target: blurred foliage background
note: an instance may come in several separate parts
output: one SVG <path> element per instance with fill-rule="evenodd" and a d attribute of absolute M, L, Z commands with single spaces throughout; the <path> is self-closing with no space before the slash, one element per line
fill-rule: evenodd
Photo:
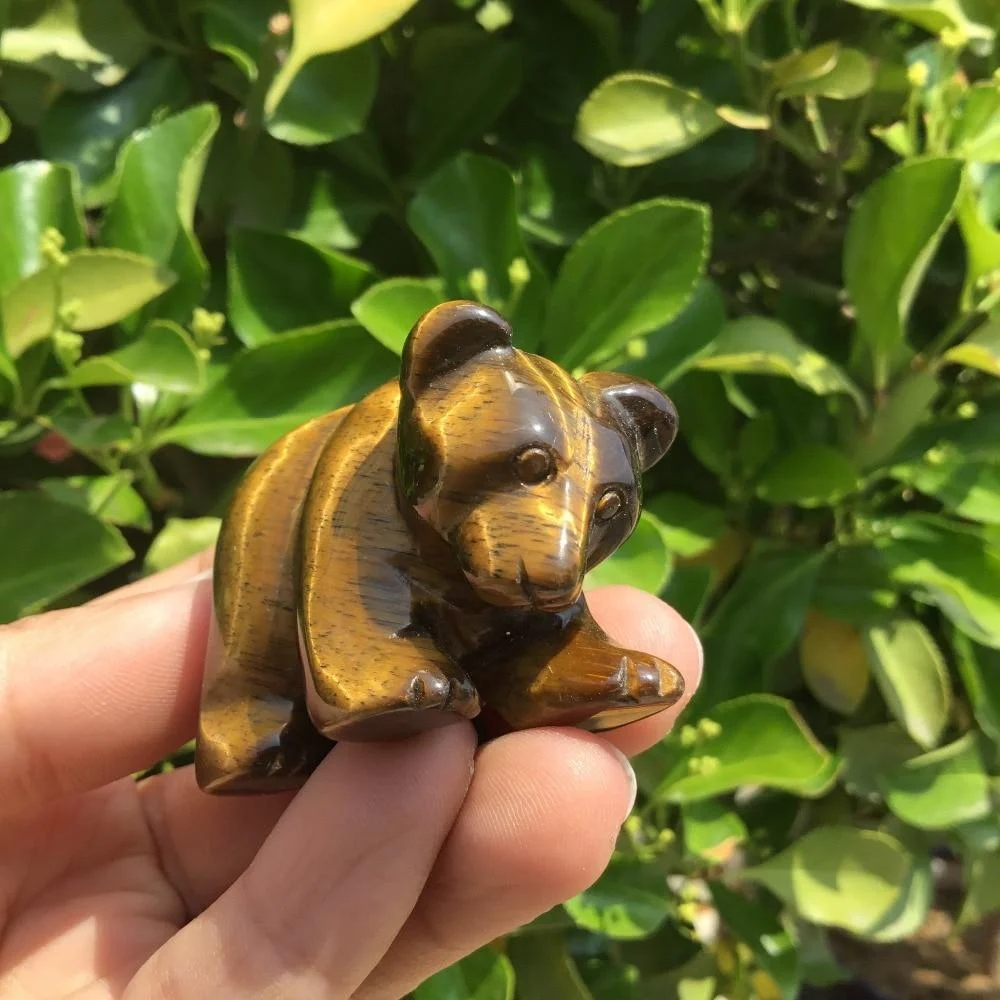
<path fill-rule="evenodd" d="M 617 367 L 665 386 L 681 412 L 681 440 L 647 480 L 646 514 L 620 553 L 593 573 L 596 582 L 626 581 L 663 595 L 695 622 L 706 644 L 706 679 L 682 727 L 638 761 L 640 796 L 608 871 L 589 892 L 423 984 L 416 1000 L 789 999 L 857 975 L 893 997 L 997 995 L 997 935 L 982 932 L 1000 905 L 1000 382 L 1000 86 L 996 0 L 289 0 L 0 0 L 0 621 L 90 597 L 212 544 L 229 492 L 249 460 L 284 432 L 393 378 L 403 337 L 422 310 L 451 296 L 480 298 L 513 319 L 518 344 L 578 370 Z"/>

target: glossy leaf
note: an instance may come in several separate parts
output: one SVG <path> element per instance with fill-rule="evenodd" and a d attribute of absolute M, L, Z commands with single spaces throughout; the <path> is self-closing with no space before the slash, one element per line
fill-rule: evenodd
<path fill-rule="evenodd" d="M 681 810 L 685 846 L 689 852 L 712 864 L 723 865 L 732 860 L 737 847 L 748 839 L 748 832 L 739 814 L 714 798 L 684 804 Z"/>
<path fill-rule="evenodd" d="M 412 7 L 417 0 L 383 0 L 377 3 L 359 4 L 352 0 L 291 0 L 290 4 L 293 24 L 292 44 L 268 92 L 265 107 L 270 115 L 279 106 L 303 67 L 316 57 L 354 47 L 389 27 Z"/>
<path fill-rule="evenodd" d="M 902 164 L 877 180 L 865 193 L 851 214 L 844 246 L 844 281 L 856 313 L 860 333 L 876 356 L 884 356 L 903 342 L 909 313 L 917 290 L 954 209 L 961 184 L 962 161 L 943 157 L 916 160 Z"/>
<path fill-rule="evenodd" d="M 637 587 L 653 594 L 658 594 L 668 582 L 672 563 L 662 526 L 656 517 L 644 510 L 633 533 L 615 553 L 588 573 L 586 583 L 588 588 L 622 584 Z"/>
<path fill-rule="evenodd" d="M 85 358 L 61 383 L 69 386 L 126 385 L 136 382 L 145 383 L 163 391 L 183 393 L 196 393 L 202 388 L 204 379 L 203 363 L 188 333 L 171 321 L 153 321 L 135 340 L 112 352 Z"/>
<path fill-rule="evenodd" d="M 577 926 L 589 932 L 602 935 L 614 940 L 633 940 L 647 937 L 665 922 L 673 908 L 663 886 L 662 876 L 644 865 L 625 862 L 612 864 L 590 888 L 566 902 L 564 907 Z"/>
<path fill-rule="evenodd" d="M 887 804 L 900 819 L 921 829 L 944 829 L 986 817 L 992 810 L 989 779 L 977 748 L 974 734 L 970 733 L 955 742 L 906 761 L 898 767 L 880 776 L 880 784 Z"/>
<path fill-rule="evenodd" d="M 799 654 L 804 681 L 814 697 L 829 708 L 843 715 L 851 715 L 860 707 L 869 690 L 871 676 L 865 646 L 860 631 L 852 625 L 826 615 L 815 609 L 810 609 L 807 615 L 799 645 Z"/>
<path fill-rule="evenodd" d="M 497 118 L 517 95 L 522 85 L 523 61 L 521 46 L 517 43 L 492 36 L 478 29 L 460 25 L 444 25 L 427 29 L 417 37 L 413 57 L 416 91 L 413 110 L 414 171 L 421 174 L 492 128 Z"/>
<path fill-rule="evenodd" d="M 221 525 L 220 519 L 216 517 L 187 518 L 168 518 L 165 525 L 153 541 L 146 555 L 143 566 L 145 573 L 158 572 L 177 564 L 188 558 L 197 554 L 214 545 Z"/>
<path fill-rule="evenodd" d="M 115 85 L 145 56 L 150 41 L 133 15 L 127 0 L 103 0 L 97 5 L 81 4 L 72 0 L 47 0 L 45 4 L 29 3 L 16 5 L 0 40 L 0 60 L 37 69 L 69 89 L 86 91 Z"/>
<path fill-rule="evenodd" d="M 905 889 L 913 866 L 913 858 L 898 840 L 883 832 L 844 826 L 828 826 L 814 829 L 781 853 L 744 872 L 744 877 L 764 885 L 792 907 L 803 918 L 822 925 L 839 927 L 862 936 L 874 930 L 894 907 Z"/>
<path fill-rule="evenodd" d="M 967 91 L 958 115 L 958 121 L 953 140 L 955 151 L 971 161 L 1000 162 L 1000 88 L 993 80 L 976 83 Z"/>
<path fill-rule="evenodd" d="M 481 948 L 426 980 L 412 992 L 412 1000 L 513 1000 L 515 980 L 513 967 L 506 956 L 490 948 Z"/>
<path fill-rule="evenodd" d="M 1000 745 L 1000 654 L 995 650 L 976 645 L 966 636 L 957 632 L 952 636 L 958 670 L 971 708 L 980 727 L 994 742 Z"/>
<path fill-rule="evenodd" d="M 769 694 L 750 694 L 715 706 L 708 717 L 720 727 L 718 736 L 688 747 L 674 746 L 675 758 L 656 791 L 657 799 L 681 803 L 699 801 L 732 791 L 744 785 L 762 785 L 800 793 L 808 789 L 829 764 L 830 753 L 815 737 L 792 704 L 784 699 Z"/>
<path fill-rule="evenodd" d="M 893 578 L 912 591 L 916 597 L 934 604 L 960 629 L 976 641 L 994 648 L 1000 648 L 1000 547 L 992 543 L 981 529 L 939 517 L 915 514 L 894 520 L 889 526 L 890 538 L 880 539 L 879 546 Z"/>
<path fill-rule="evenodd" d="M 852 457 L 862 470 L 880 467 L 908 440 L 926 419 L 929 408 L 940 391 L 940 385 L 933 370 L 918 370 L 907 374 L 893 388 L 867 424 L 863 425 L 853 442 Z"/>
<path fill-rule="evenodd" d="M 378 59 L 372 45 L 360 45 L 343 51 L 325 53 L 312 59 L 297 73 L 279 102 L 266 117 L 266 128 L 274 138 L 299 145 L 311 146 L 332 142 L 361 131 L 374 102 L 378 79 Z"/>
<path fill-rule="evenodd" d="M 120 251 L 84 249 L 70 252 L 65 268 L 48 267 L 19 282 L 3 297 L 2 308 L 6 346 L 13 357 L 18 357 L 33 344 L 49 336 L 55 327 L 59 302 L 68 311 L 63 321 L 70 329 L 80 332 L 91 331 L 117 323 L 160 295 L 173 284 L 174 276 L 151 259 Z"/>
<path fill-rule="evenodd" d="M 896 902 L 877 925 L 865 934 L 868 939 L 881 943 L 900 941 L 915 935 L 925 923 L 934 897 L 934 880 L 929 856 L 916 857 L 908 877 Z"/>
<path fill-rule="evenodd" d="M 552 934 L 518 936 L 508 941 L 507 953 L 515 969 L 518 1000 L 594 1000 L 582 979 L 560 936 Z"/>
<path fill-rule="evenodd" d="M 146 62 L 116 87 L 89 94 L 65 93 L 59 96 L 46 113 L 39 128 L 39 137 L 43 154 L 49 159 L 74 165 L 82 181 L 85 203 L 90 207 L 102 204 L 114 193 L 114 174 L 116 159 L 125 140 L 135 131 L 147 125 L 159 110 L 179 108 L 188 95 L 188 84 L 180 63 L 171 57 L 161 57 Z"/>
<path fill-rule="evenodd" d="M 965 927 L 981 923 L 985 917 L 1000 910 L 1000 852 L 983 853 L 972 859 L 967 879 L 968 892 L 959 920 L 960 926 Z"/>
<path fill-rule="evenodd" d="M 821 354 L 801 342 L 782 323 L 760 316 L 748 316 L 729 322 L 715 339 L 706 355 L 698 359 L 696 367 L 712 371 L 780 376 L 790 378 L 807 390 L 818 395 L 846 393 L 859 402 L 861 398 L 860 391 L 839 367 Z"/>
<path fill-rule="evenodd" d="M 160 436 L 159 443 L 175 442 L 204 455 L 254 456 L 282 435 L 310 419 L 359 399 L 385 381 L 398 376 L 398 359 L 373 339 L 354 321 L 339 321 L 304 330 L 293 332 L 242 353 L 221 380 L 213 385 L 179 421 Z"/>
<path fill-rule="evenodd" d="M 873 626 L 867 630 L 865 638 L 869 653 L 869 665 L 890 711 L 917 743 L 924 748 L 936 746 L 947 724 L 952 700 L 950 679 L 943 657 L 932 637 L 923 625 L 913 619 L 898 619 L 884 625 Z"/>
<path fill-rule="evenodd" d="M 108 207 L 101 229 L 102 244 L 143 254 L 170 268 L 177 276 L 177 284 L 158 306 L 156 315 L 183 323 L 188 321 L 193 307 L 200 302 L 207 279 L 207 264 L 193 231 L 195 205 L 209 149 L 219 123 L 219 112 L 214 106 L 202 103 L 135 134 L 125 146 L 118 162 L 116 196 Z"/>
<path fill-rule="evenodd" d="M 0 494 L 0 536 L 4 541 L 4 558 L 0 563 L 0 622 L 7 622 L 38 609 L 132 559 L 132 552 L 118 530 L 78 506 L 59 502 L 40 492 L 14 491 Z"/>
<path fill-rule="evenodd" d="M 381 343 L 396 354 L 401 353 L 406 338 L 418 319 L 427 311 L 445 300 L 442 283 L 436 279 L 404 278 L 392 278 L 378 283 L 368 288 L 351 306 L 352 315 Z"/>
<path fill-rule="evenodd" d="M 842 777 L 844 787 L 852 794 L 877 802 L 881 801 L 882 790 L 880 782 L 882 776 L 889 773 L 907 761 L 920 755 L 923 751 L 896 722 L 855 728 L 841 728 L 838 750 L 844 762 Z"/>
<path fill-rule="evenodd" d="M 875 82 L 875 75 L 871 59 L 863 52 L 857 49 L 839 47 L 834 43 L 826 43 L 809 52 L 797 54 L 793 58 L 799 60 L 796 64 L 790 62 L 776 71 L 776 80 L 784 97 L 808 96 L 839 100 L 850 100 L 860 97 L 872 89 Z"/>
<path fill-rule="evenodd" d="M 12 125 L 9 117 L 1 106 L 0 109 L 0 144 L 4 143 L 10 136 Z"/>
<path fill-rule="evenodd" d="M 898 465 L 892 468 L 892 475 L 923 493 L 936 498 L 949 510 L 966 518 L 990 524 L 1000 524 L 1000 470 L 994 463 L 983 461 L 968 462 L 957 456 L 942 455 L 932 452 L 930 457 L 925 456 L 922 460 Z"/>
<path fill-rule="evenodd" d="M 806 507 L 830 505 L 855 490 L 858 484 L 858 473 L 848 458 L 836 448 L 818 442 L 811 445 L 801 445 L 783 453 L 767 466 L 757 482 L 757 494 L 768 502 L 777 504 L 790 503 Z"/>
<path fill-rule="evenodd" d="M 946 28 L 960 31 L 965 37 L 990 41 L 994 36 L 994 32 L 988 26 L 974 20 L 965 12 L 961 0 L 846 0 L 856 6 L 891 14 L 909 21 L 932 32 L 940 32 Z"/>
<path fill-rule="evenodd" d="M 575 136 L 578 142 L 591 153 L 606 162 L 623 167 L 640 166 L 682 152 L 711 135 L 725 124 L 711 103 L 695 92 L 687 90 L 656 74 L 628 71 L 607 78 L 590 94 L 578 113 Z"/>
<path fill-rule="evenodd" d="M 53 500 L 80 508 L 107 523 L 149 531 L 152 526 L 150 514 L 143 499 L 131 484 L 131 476 L 125 472 L 112 475 L 98 476 L 73 476 L 62 479 L 39 479 L 38 486 Z"/>
<path fill-rule="evenodd" d="M 724 698 L 760 689 L 764 671 L 790 648 L 800 632 L 818 573 L 826 556 L 824 552 L 774 551 L 759 549 L 744 560 L 738 577 L 719 603 L 703 632 L 707 662 L 715 663 L 716 669 L 704 677 L 697 697 L 709 705 Z"/>
<path fill-rule="evenodd" d="M 569 369 L 616 352 L 633 339 L 660 328 L 680 313 L 690 298 L 705 266 L 709 237 L 709 217 L 703 205 L 663 198 L 642 202 L 611 214 L 587 231 L 564 258 L 550 298 L 542 340 L 547 352 Z M 662 238 L 669 231 L 670 240 Z"/>
<path fill-rule="evenodd" d="M 256 346 L 285 331 L 318 324 L 349 315 L 351 304 L 371 280 L 372 269 L 362 261 L 285 234 L 237 228 L 230 233 L 228 266 L 230 319 L 243 344 Z"/>
<path fill-rule="evenodd" d="M 662 536 L 670 553 L 676 557 L 691 558 L 706 553 L 722 535 L 727 525 L 725 510 L 706 504 L 680 493 L 661 493 L 647 498 L 644 502 L 645 510 L 655 517 L 659 523 Z"/>
<path fill-rule="evenodd" d="M 996 272 L 1000 272 L 1000 233 L 984 214 L 981 199 L 970 185 L 959 200 L 956 213 L 957 221 L 966 245 L 967 257 L 966 294 L 971 293 L 979 282 Z"/>
<path fill-rule="evenodd" d="M 528 351 L 536 349 L 546 288 L 544 278 L 532 263 L 518 225 L 514 178 L 509 169 L 497 160 L 464 152 L 422 183 L 407 210 L 407 222 L 430 253 L 443 279 L 448 297 L 477 298 L 497 308 L 507 316 L 517 333 L 517 346 Z M 472 278 L 477 271 L 483 277 L 481 286 Z"/>
<path fill-rule="evenodd" d="M 25 161 L 0 172 L 0 297 L 8 292 L 16 282 L 46 266 L 41 251 L 42 234 L 49 228 L 58 230 L 65 239 L 64 250 L 75 250 L 85 244 L 85 227 L 78 185 L 72 171 L 66 167 L 41 161 Z"/>
<path fill-rule="evenodd" d="M 944 361 L 977 369 L 987 374 L 1000 378 L 1000 318 L 989 323 L 975 332 L 961 343 L 950 349 L 943 356 Z"/>

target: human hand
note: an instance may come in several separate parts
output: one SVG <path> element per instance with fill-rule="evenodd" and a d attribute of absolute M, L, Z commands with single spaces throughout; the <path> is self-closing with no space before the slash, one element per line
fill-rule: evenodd
<path fill-rule="evenodd" d="M 0 998 L 314 998 L 396 999 L 438 970 L 586 888 L 604 870 L 634 797 L 634 779 L 624 757 L 651 746 L 669 729 L 701 678 L 701 648 L 691 628 L 662 601 L 626 587 L 605 588 L 587 595 L 594 616 L 616 641 L 674 662 L 688 682 L 684 700 L 667 711 L 602 736 L 562 728 L 512 732 L 477 750 L 472 726 L 463 722 L 396 743 L 338 745 L 296 795 L 213 799 L 196 788 L 192 767 L 137 782 L 131 777 L 187 741 L 195 731 L 211 593 L 207 555 L 74 609 L 53 612 L 0 628 Z"/>

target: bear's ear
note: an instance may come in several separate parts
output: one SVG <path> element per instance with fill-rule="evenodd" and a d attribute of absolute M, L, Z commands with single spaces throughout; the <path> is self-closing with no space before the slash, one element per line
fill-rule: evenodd
<path fill-rule="evenodd" d="M 580 377 L 579 382 L 585 394 L 593 400 L 605 417 L 610 417 L 618 424 L 635 447 L 641 467 L 645 472 L 666 453 L 676 436 L 678 425 L 678 415 L 672 402 L 657 386 L 645 380 L 622 374 L 607 372 L 591 372 Z"/>
<path fill-rule="evenodd" d="M 415 397 L 436 378 L 453 371 L 489 349 L 512 349 L 512 332 L 508 323 L 494 310 L 477 302 L 456 300 L 436 306 L 423 315 L 408 335 L 402 354 L 401 387 Z"/>

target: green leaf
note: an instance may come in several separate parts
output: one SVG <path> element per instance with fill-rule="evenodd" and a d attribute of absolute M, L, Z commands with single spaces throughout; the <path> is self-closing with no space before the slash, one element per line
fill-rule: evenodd
<path fill-rule="evenodd" d="M 950 678 L 942 655 L 930 634 L 922 624 L 912 619 L 899 619 L 888 623 L 869 627 L 865 636 L 872 672 L 891 713 L 904 727 L 910 736 L 925 749 L 936 746 L 947 724 L 952 700 Z"/>
<path fill-rule="evenodd" d="M 195 205 L 208 153 L 219 122 L 219 111 L 212 105 L 201 103 L 135 134 L 124 147 L 118 161 L 116 196 L 108 207 L 101 229 L 101 242 L 106 246 L 117 247 L 146 255 L 171 269 L 177 276 L 177 284 L 157 307 L 157 316 L 185 323 L 200 300 L 207 282 L 208 266 L 193 231 Z"/>
<path fill-rule="evenodd" d="M 1000 524 L 1000 471 L 995 464 L 983 461 L 966 462 L 960 457 L 947 454 L 939 455 L 932 452 L 932 458 L 926 456 L 921 460 L 894 466 L 891 471 L 892 475 L 923 493 L 935 497 L 952 512 L 969 519 L 991 524 Z"/>
<path fill-rule="evenodd" d="M 716 705 L 709 716 L 721 729 L 718 735 L 686 748 L 673 743 L 674 760 L 654 794 L 658 800 L 681 803 L 694 802 L 730 792 L 744 785 L 760 785 L 800 793 L 808 791 L 829 766 L 831 754 L 816 738 L 790 701 L 768 694 L 750 694 Z"/>
<path fill-rule="evenodd" d="M 9 117 L 1 106 L 0 108 L 0 144 L 4 143 L 9 138 L 11 131 L 11 122 Z"/>
<path fill-rule="evenodd" d="M 508 940 L 507 953 L 515 969 L 518 1000 L 595 1000 L 584 983 L 572 959 L 567 952 L 562 934 L 532 934 L 515 937 Z"/>
<path fill-rule="evenodd" d="M 966 38 L 990 41 L 994 38 L 994 31 L 986 26 L 971 19 L 966 13 L 960 0 L 848 0 L 848 2 L 866 9 L 892 14 L 918 25 L 929 31 L 939 33 L 946 28 L 960 31 Z"/>
<path fill-rule="evenodd" d="M 981 403 L 973 416 L 965 415 L 926 421 L 909 435 L 905 443 L 892 457 L 894 464 L 903 465 L 925 458 L 927 453 L 933 451 L 935 459 L 939 457 L 955 460 L 963 459 L 969 461 L 1000 459 L 1000 406 L 986 399 Z"/>
<path fill-rule="evenodd" d="M 912 937 L 925 923 L 934 896 L 934 881 L 929 857 L 925 855 L 914 859 L 914 864 L 895 904 L 875 927 L 866 933 L 866 938 L 881 943 L 900 941 Z"/>
<path fill-rule="evenodd" d="M 168 518 L 165 525 L 153 541 L 146 555 L 143 566 L 144 572 L 148 574 L 164 570 L 214 545 L 221 525 L 221 520 L 216 517 L 191 518 L 193 519 Z"/>
<path fill-rule="evenodd" d="M 838 749 L 844 763 L 842 779 L 844 787 L 852 794 L 877 802 L 881 800 L 880 778 L 921 753 L 921 749 L 906 733 L 902 727 L 894 723 L 854 728 L 847 727 L 841 728 Z"/>
<path fill-rule="evenodd" d="M 721 537 L 727 526 L 726 514 L 724 510 L 679 493 L 659 493 L 645 501 L 645 510 L 656 518 L 668 550 L 672 555 L 683 558 L 693 558 L 707 551 Z"/>
<path fill-rule="evenodd" d="M 746 869 L 743 876 L 770 889 L 805 919 L 826 926 L 839 927 L 861 936 L 871 933 L 893 909 L 906 888 L 914 862 L 912 857 L 898 840 L 883 832 L 844 826 L 828 826 L 812 830 L 790 847 L 759 865 Z"/>
<path fill-rule="evenodd" d="M 358 399 L 398 374 L 398 359 L 368 335 L 362 327 L 349 319 L 290 333 L 240 354 L 224 377 L 209 389 L 179 421 L 160 436 L 157 444 L 178 443 L 198 453 L 212 455 L 247 456 L 258 454 L 276 439 L 308 420 Z"/>
<path fill-rule="evenodd" d="M 964 341 L 948 350 L 943 356 L 943 361 L 975 368 L 992 376 L 1000 377 L 1000 320 L 994 320 L 978 330 Z"/>
<path fill-rule="evenodd" d="M 108 449 L 119 449 L 128 445 L 133 439 L 133 426 L 120 414 L 98 415 L 84 414 L 73 400 L 69 406 L 65 406 L 49 416 L 48 421 L 53 429 L 68 440 L 76 450 L 87 451 L 100 451 Z"/>
<path fill-rule="evenodd" d="M 661 327 L 677 316 L 688 302 L 705 267 L 709 244 L 710 219 L 706 207 L 690 202 L 661 198 L 638 203 L 608 215 L 585 233 L 564 258 L 550 298 L 542 340 L 547 353 L 571 369 L 617 352 L 634 338 L 644 336 Z"/>
<path fill-rule="evenodd" d="M 799 445 L 785 452 L 767 467 L 757 483 L 757 494 L 767 502 L 779 504 L 790 503 L 806 507 L 830 505 L 857 489 L 858 473 L 848 458 L 836 448 L 818 442 L 811 445 Z"/>
<path fill-rule="evenodd" d="M 38 135 L 43 154 L 49 159 L 64 162 L 75 167 L 82 181 L 85 202 L 88 207 L 95 207 L 107 201 L 113 194 L 115 163 L 121 146 L 134 131 L 146 125 L 163 108 L 175 110 L 187 99 L 188 87 L 181 64 L 172 57 L 160 57 L 146 62 L 116 87 L 90 94 L 63 93 L 54 101 L 42 120 Z"/>
<path fill-rule="evenodd" d="M 954 209 L 961 185 L 962 161 L 943 157 L 908 161 L 885 174 L 869 187 L 851 214 L 844 245 L 844 280 L 857 316 L 859 332 L 877 358 L 884 359 L 903 342 L 910 309 L 922 279 Z"/>
<path fill-rule="evenodd" d="M 406 278 L 402 277 L 389 279 L 371 286 L 351 304 L 351 311 L 355 318 L 381 343 L 396 354 L 401 354 L 405 339 L 419 318 L 427 311 L 445 300 L 443 285 L 439 279 Z"/>
<path fill-rule="evenodd" d="M 311 146 L 335 141 L 362 131 L 375 98 L 378 79 L 378 59 L 372 44 L 364 44 L 342 51 L 322 54 L 310 60 L 296 75 L 279 102 L 266 116 L 266 130 L 277 139 L 298 145 Z"/>
<path fill-rule="evenodd" d="M 959 924 L 963 927 L 971 926 L 981 923 L 984 917 L 1000 909 L 1000 852 L 993 852 L 978 855 L 972 859 L 966 879 L 968 893 L 960 917 Z"/>
<path fill-rule="evenodd" d="M 940 385 L 933 370 L 919 370 L 906 374 L 893 388 L 874 414 L 870 422 L 859 429 L 853 441 L 852 456 L 862 470 L 881 467 L 917 430 L 926 419 L 929 410 L 940 389 Z"/>
<path fill-rule="evenodd" d="M 765 670 L 789 649 L 800 633 L 817 575 L 826 557 L 825 552 L 771 551 L 760 547 L 744 561 L 738 577 L 722 599 L 704 630 L 706 661 L 715 665 L 715 669 L 707 673 L 697 696 L 699 703 L 711 704 L 732 695 L 760 689 Z"/>
<path fill-rule="evenodd" d="M 352 48 L 388 28 L 414 5 L 417 0 L 387 0 L 374 4 L 359 4 L 352 0 L 291 0 L 290 4 L 293 23 L 292 45 L 268 91 L 265 103 L 265 111 L 270 115 L 280 105 L 299 72 L 315 57 Z"/>
<path fill-rule="evenodd" d="M 705 279 L 698 283 L 690 300 L 677 316 L 665 325 L 645 336 L 631 340 L 627 345 L 627 356 L 617 369 L 641 376 L 667 389 L 702 356 L 710 350 L 710 345 L 726 322 L 725 304 L 721 291 L 713 281 Z"/>
<path fill-rule="evenodd" d="M 586 583 L 588 589 L 601 586 L 618 585 L 629 585 L 657 595 L 666 584 L 670 576 L 672 561 L 661 523 L 652 515 L 645 511 L 641 514 L 635 529 L 619 550 L 588 573 Z"/>
<path fill-rule="evenodd" d="M 88 357 L 78 364 L 66 378 L 58 380 L 60 385 L 81 387 L 99 385 L 126 385 L 136 382 L 146 383 L 163 391 L 195 394 L 201 390 L 204 379 L 203 363 L 191 338 L 181 327 L 169 321 L 155 321 L 146 327 L 138 338 L 119 349 L 107 354 Z"/>
<path fill-rule="evenodd" d="M 496 120 L 521 89 L 523 73 L 521 46 L 517 43 L 501 39 L 465 25 L 447 25 L 427 28 L 417 36 L 413 54 L 415 89 L 413 119 L 414 171 L 420 174 L 490 130 Z"/>
<path fill-rule="evenodd" d="M 652 73 L 629 71 L 616 74 L 602 81 L 580 108 L 576 123 L 575 139 L 589 152 L 606 162 L 622 167 L 641 166 L 681 152 L 695 145 L 724 126 L 724 122 L 711 103 L 697 93 L 678 86 L 666 78 Z"/>
<path fill-rule="evenodd" d="M 133 553 L 117 529 L 104 523 L 80 507 L 59 502 L 42 493 L 18 491 L 0 494 L 0 536 L 4 541 L 4 558 L 0 563 L 0 622 L 9 622 L 22 615 L 34 612 L 90 581 L 129 561 Z"/>
<path fill-rule="evenodd" d="M 969 733 L 957 741 L 909 760 L 887 773 L 880 775 L 879 782 L 887 804 L 900 819 L 918 828 L 931 830 L 942 829 L 983 818 L 992 812 L 989 779 L 977 748 L 975 733 Z"/>
<path fill-rule="evenodd" d="M 614 940 L 633 940 L 647 937 L 665 922 L 673 908 L 665 890 L 662 875 L 644 865 L 633 862 L 613 863 L 591 887 L 565 903 L 564 907 L 578 927 L 595 934 L 599 934 Z"/>
<path fill-rule="evenodd" d="M 836 364 L 798 340 L 787 327 L 777 321 L 760 316 L 747 316 L 729 322 L 712 344 L 707 354 L 697 360 L 695 367 L 706 370 L 747 374 L 773 375 L 790 378 L 806 389 L 816 394 L 847 393 L 862 407 L 863 401 L 860 391 Z"/>
<path fill-rule="evenodd" d="M 963 683 L 970 706 L 982 731 L 1000 746 L 1000 652 L 976 645 L 964 634 L 957 632 L 952 637 L 958 670 Z"/>
<path fill-rule="evenodd" d="M 63 479 L 39 479 L 38 486 L 52 499 L 84 510 L 107 523 L 149 531 L 153 527 L 149 511 L 139 493 L 131 486 L 131 475 L 127 473 L 117 473 L 113 475 L 92 477 L 88 476 L 74 476 Z"/>
<path fill-rule="evenodd" d="M 965 296 L 970 297 L 979 282 L 1000 271 L 1000 233 L 984 214 L 983 200 L 970 185 L 959 201 L 956 213 L 956 218 L 966 245 L 967 261 Z"/>
<path fill-rule="evenodd" d="M 681 809 L 685 845 L 688 851 L 712 864 L 723 865 L 732 860 L 736 848 L 748 839 L 748 833 L 745 825 L 737 813 L 716 799 L 706 799 L 683 805 Z"/>
<path fill-rule="evenodd" d="M 976 641 L 993 648 L 1000 648 L 1000 547 L 995 546 L 982 529 L 939 517 L 915 514 L 899 518 L 886 525 L 889 535 L 877 543 L 895 581 L 911 590 L 918 599 L 937 605 L 956 626 Z"/>
<path fill-rule="evenodd" d="M 783 97 L 806 96 L 821 97 L 836 100 L 850 100 L 861 96 L 871 90 L 875 82 L 875 75 L 871 59 L 859 49 L 843 48 L 836 43 L 826 43 L 808 52 L 798 53 L 781 62 L 775 70 L 775 76 Z"/>
<path fill-rule="evenodd" d="M 1000 162 L 1000 88 L 994 80 L 978 82 L 968 89 L 958 115 L 958 120 L 952 140 L 955 151 L 971 161 Z"/>
<path fill-rule="evenodd" d="M 73 0 L 47 0 L 43 3 L 20 3 L 15 6 L 0 39 L 0 59 L 41 71 L 63 86 L 76 90 L 90 90 L 116 85 L 143 57 L 149 48 L 149 40 L 124 0 L 102 0 L 98 5 L 77 3 Z"/>
<path fill-rule="evenodd" d="M 426 980 L 412 992 L 413 1000 L 513 1000 L 515 983 L 514 971 L 509 959 L 490 948 L 481 948 Z"/>
<path fill-rule="evenodd" d="M 228 257 L 230 320 L 242 342 L 252 347 L 270 340 L 274 335 L 348 316 L 352 303 L 372 278 L 372 270 L 366 262 L 288 235 L 247 229 L 236 229 L 230 233 Z"/>
<path fill-rule="evenodd" d="M 407 209 L 408 224 L 430 253 L 445 282 L 445 289 L 450 297 L 478 298 L 500 310 L 513 323 L 517 346 L 530 351 L 536 348 L 546 288 L 544 277 L 532 263 L 518 225 L 515 182 L 510 170 L 497 160 L 464 152 L 423 182 Z M 518 260 L 527 270 L 528 283 L 516 291 L 512 279 L 512 265 Z M 473 288 L 469 278 L 475 270 L 484 273 L 485 295 Z"/>
<path fill-rule="evenodd" d="M 40 249 L 43 233 L 50 228 L 58 230 L 65 239 L 64 249 L 70 251 L 85 245 L 85 226 L 78 185 L 73 171 L 66 167 L 41 161 L 27 161 L 0 171 L 0 296 L 4 295 L 20 280 L 42 269 L 46 263 Z"/>
<path fill-rule="evenodd" d="M 160 295 L 173 284 L 174 275 L 149 258 L 115 250 L 99 249 L 83 249 L 70 252 L 65 268 L 59 269 L 51 265 L 16 284 L 2 299 L 2 309 L 6 345 L 12 357 L 18 357 L 33 344 L 48 337 L 55 327 L 59 302 L 69 311 L 65 321 L 69 329 L 79 332 L 91 331 L 117 323 Z"/>
<path fill-rule="evenodd" d="M 724 0 L 724 25 L 727 30 L 734 33 L 744 33 L 750 26 L 758 14 L 769 4 L 772 0 Z"/>
<path fill-rule="evenodd" d="M 202 24 L 205 42 L 210 48 L 230 58 L 251 81 L 256 78 L 258 69 L 257 65 L 262 41 L 265 39 L 270 19 L 274 14 L 282 11 L 287 7 L 279 0 L 207 0 L 202 6 Z"/>

